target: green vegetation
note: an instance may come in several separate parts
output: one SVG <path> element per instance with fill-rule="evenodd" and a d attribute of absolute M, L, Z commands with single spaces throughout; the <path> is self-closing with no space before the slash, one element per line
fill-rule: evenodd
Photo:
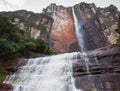
<path fill-rule="evenodd" d="M 26 27 L 28 31 L 30 27 L 34 27 L 38 29 L 42 30 L 41 33 L 42 35 L 46 35 L 48 33 L 47 30 L 47 26 L 45 25 L 49 22 L 45 22 L 44 24 L 41 24 L 42 19 L 45 18 L 49 21 L 49 20 L 53 20 L 51 17 L 44 14 L 29 12 L 31 11 L 22 10 L 18 10 L 20 11 L 10 12 L 1 12 L 0 15 L 11 18 L 12 21 L 15 22 L 14 19 L 17 18 L 21 21 L 18 22 L 23 23 L 24 23 L 24 24 Z M 39 22 L 37 25 L 36 22 L 39 21 Z"/>
<path fill-rule="evenodd" d="M 7 74 L 7 72 L 2 68 L 3 62 L 4 61 L 0 60 L 0 83 L 4 80 Z"/>
<path fill-rule="evenodd" d="M 47 55 L 55 53 L 49 48 L 49 47 L 47 43 L 46 43 L 42 40 L 38 39 L 36 40 L 30 37 L 30 34 L 26 31 L 24 31 L 20 29 L 16 26 L 11 23 L 11 19 L 6 17 L 0 16 L 0 83 L 4 80 L 7 74 L 7 72 L 3 69 L 2 65 L 3 67 L 3 62 L 7 62 L 5 61 L 8 60 L 15 58 L 24 56 L 25 57 L 29 57 L 34 55 L 35 56 L 37 54 L 47 54 Z M 45 29 L 44 26 L 43 29 Z"/>
<path fill-rule="evenodd" d="M 107 27 L 111 26 L 113 23 L 113 21 L 107 21 L 106 23 L 105 21 L 102 25 L 104 28 Z"/>
<path fill-rule="evenodd" d="M 84 91 L 97 91 L 97 89 L 93 88 L 95 89 L 89 89 Z"/>
<path fill-rule="evenodd" d="M 5 17 L 0 16 L 0 53 L 1 51 L 0 56 L 0 60 L 6 60 L 17 57 L 22 56 L 29 56 L 31 52 L 38 53 L 49 54 L 53 53 L 49 48 L 48 44 L 43 41 L 39 39 L 40 40 L 35 40 L 28 35 L 27 34 L 25 31 L 21 30 L 14 25 L 10 23 L 10 19 L 9 19 Z"/>
<path fill-rule="evenodd" d="M 118 25 L 118 29 L 116 31 L 120 34 L 120 16 L 119 18 Z M 120 35 L 118 39 L 117 42 L 117 44 L 120 45 Z"/>
<path fill-rule="evenodd" d="M 118 24 L 118 29 L 116 30 L 120 35 L 120 19 L 119 17 Z"/>
<path fill-rule="evenodd" d="M 1 73 L 0 71 L 0 83 L 2 83 L 4 81 L 7 74 L 5 73 Z"/>
<path fill-rule="evenodd" d="M 119 38 L 117 40 L 117 45 L 120 45 L 120 35 Z"/>

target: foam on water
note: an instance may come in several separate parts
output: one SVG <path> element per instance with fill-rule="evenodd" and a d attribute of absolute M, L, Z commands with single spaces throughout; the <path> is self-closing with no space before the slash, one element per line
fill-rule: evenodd
<path fill-rule="evenodd" d="M 14 86 L 14 90 L 12 91 L 80 91 L 82 90 L 78 90 L 75 86 L 75 80 L 72 75 L 73 75 L 72 65 L 75 61 L 74 59 L 78 53 L 77 52 L 75 53 L 69 53 L 57 55 L 56 56 L 46 57 L 31 59 L 29 59 L 28 63 L 19 70 L 20 71 L 10 76 L 8 76 L 4 82 L 4 83 L 8 83 L 13 85 Z"/>

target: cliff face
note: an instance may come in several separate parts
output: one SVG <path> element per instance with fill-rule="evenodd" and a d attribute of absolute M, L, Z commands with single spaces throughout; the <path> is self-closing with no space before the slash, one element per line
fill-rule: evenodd
<path fill-rule="evenodd" d="M 76 63 L 73 63 L 73 75 L 75 78 L 76 87 L 82 89 L 86 91 L 90 91 L 88 90 L 91 89 L 91 91 L 95 89 L 97 91 L 119 91 L 120 89 L 120 82 L 119 84 L 120 78 L 119 80 L 120 76 L 120 47 L 118 46 L 112 45 L 114 46 L 109 46 L 96 49 L 96 50 L 89 51 L 85 52 L 87 53 L 87 57 L 89 58 L 88 69 L 89 67 L 89 72 L 87 71 L 85 62 L 83 60 L 80 56 L 75 57 L 79 59 Z"/>
<path fill-rule="evenodd" d="M 120 77 L 119 72 L 120 74 L 120 66 L 119 68 L 120 62 L 120 52 L 119 54 L 120 48 L 118 47 L 114 47 L 118 49 L 112 50 L 115 48 L 113 47 L 100 48 L 106 46 L 107 46 L 111 44 L 115 44 L 119 34 L 117 34 L 115 30 L 118 28 L 117 23 L 118 25 L 119 11 L 112 5 L 109 7 L 102 9 L 104 8 L 98 8 L 93 4 L 91 4 L 81 3 L 74 6 L 75 13 L 77 17 L 79 22 L 82 22 L 82 28 L 83 28 L 85 32 L 84 37 L 85 35 L 85 46 L 87 50 L 86 54 L 87 52 L 87 57 L 89 57 L 89 61 L 90 63 L 88 65 L 91 73 L 87 73 L 86 66 L 86 65 L 83 59 L 82 60 L 78 58 L 78 62 L 76 62 L 73 66 L 73 76 L 75 77 L 76 81 L 76 87 L 79 88 L 85 89 L 94 88 L 98 89 L 103 90 L 107 89 L 108 90 L 120 89 L 119 85 Z M 8 12 L 1 12 L 0 15 L 8 16 L 12 18 L 13 19 L 12 23 L 16 24 L 17 26 L 23 30 L 28 30 L 32 37 L 36 39 L 36 38 L 40 38 L 47 42 L 49 42 L 50 47 L 54 49 L 55 51 L 60 52 L 68 52 L 79 51 L 78 41 L 75 33 L 75 29 L 73 17 L 72 12 L 72 7 L 68 7 L 58 6 L 54 4 L 52 4 L 45 9 L 44 9 L 42 14 L 35 14 L 31 12 L 24 11 Z M 19 69 L 18 67 L 23 64 L 27 62 L 27 60 L 23 61 L 23 58 L 21 63 L 19 60 L 18 64 L 15 64 L 15 61 L 11 62 L 7 64 L 6 70 L 14 72 Z M 9 88 L 12 89 L 12 87 L 8 85 Z M 3 85 L 1 88 L 3 89 L 4 85 L 3 83 Z M 96 51 L 92 49 L 97 49 Z M 87 51 L 91 49 L 92 51 Z"/>
<path fill-rule="evenodd" d="M 119 17 L 119 12 L 116 7 L 112 5 L 106 8 L 98 8 L 93 4 L 92 4 L 81 3 L 74 6 L 75 12 L 79 22 L 83 22 L 85 23 L 81 26 L 84 28 L 85 32 L 85 41 L 86 49 L 89 50 L 90 50 L 106 46 L 110 44 L 115 44 L 117 39 L 119 35 L 116 33 L 115 29 L 117 29 L 117 21 Z M 58 6 L 54 4 L 52 4 L 42 11 L 53 18 L 54 20 L 53 26 L 50 35 L 50 45 L 51 47 L 59 52 L 67 52 L 76 51 L 80 50 L 78 46 L 77 40 L 75 32 L 74 23 L 72 12 L 72 7 L 68 7 Z"/>
<path fill-rule="evenodd" d="M 45 9 L 44 8 L 42 13 L 35 13 L 23 10 L 12 12 L 0 12 L 0 15 L 6 16 L 12 18 L 12 23 L 17 25 L 20 29 L 25 30 L 27 30 L 34 39 L 39 38 L 45 41 L 45 42 L 49 42 L 49 46 L 58 52 L 67 52 L 80 51 L 78 44 L 78 41 L 76 36 L 75 31 L 74 21 L 72 13 L 72 7 L 68 7 L 58 6 L 56 4 L 52 4 Z M 112 5 L 106 8 L 98 8 L 93 4 L 80 3 L 73 6 L 74 10 L 79 22 L 83 22 L 82 27 L 83 28 L 85 32 L 84 37 L 86 50 L 90 50 L 106 46 L 110 44 L 115 44 L 118 37 L 119 37 L 119 33 L 118 35 L 115 30 L 118 28 L 117 23 L 118 25 L 119 12 L 116 7 Z"/>
<path fill-rule="evenodd" d="M 69 49 L 70 45 L 76 44 L 77 41 L 76 36 L 74 30 L 74 26 L 73 26 L 74 24 L 72 16 L 71 11 L 70 11 L 66 8 L 62 6 L 56 6 L 55 4 L 51 4 L 51 6 L 49 6 L 44 10 L 44 14 L 45 13 L 50 16 L 54 19 L 54 21 L 50 36 L 50 46 L 54 49 L 59 52 L 67 52 L 71 49 Z M 76 51 L 76 49 L 71 50 L 74 51 Z M 76 47 L 78 46 L 76 45 L 75 45 Z"/>
<path fill-rule="evenodd" d="M 31 36 L 32 37 L 36 39 L 39 38 L 45 41 L 46 42 L 50 41 L 49 40 L 49 35 L 51 28 L 51 27 L 53 23 L 53 19 L 50 17 L 46 15 L 38 13 L 34 13 L 29 11 L 23 10 L 18 10 L 20 11 L 10 12 L 0 12 L 0 15 L 8 17 L 13 20 L 11 22 L 16 25 L 21 29 L 24 31 L 27 31 Z"/>
<path fill-rule="evenodd" d="M 99 21 L 102 26 L 102 29 L 105 31 L 102 31 L 109 42 L 109 43 L 114 44 L 117 42 L 118 41 L 116 41 L 119 36 L 117 32 L 115 31 L 118 27 L 118 22 L 120 13 L 115 6 L 111 5 L 110 6 L 104 9 L 105 8 L 99 8 L 97 9 L 98 13 L 97 13 Z"/>

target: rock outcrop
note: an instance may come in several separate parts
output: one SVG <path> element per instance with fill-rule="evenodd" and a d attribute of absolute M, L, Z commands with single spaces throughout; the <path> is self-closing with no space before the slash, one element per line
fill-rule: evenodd
<path fill-rule="evenodd" d="M 77 17 L 80 22 L 84 22 L 85 23 L 81 26 L 84 28 L 85 32 L 85 43 L 87 50 L 90 50 L 106 46 L 110 44 L 115 44 L 117 39 L 119 35 L 117 34 L 115 30 L 116 30 L 119 16 L 119 12 L 116 7 L 112 5 L 106 8 L 98 8 L 93 4 L 79 3 L 81 4 L 77 4 L 74 6 Z M 67 52 L 76 51 L 80 50 L 78 46 L 77 39 L 75 34 L 74 23 L 72 12 L 72 7 L 68 7 L 58 6 L 56 4 L 52 4 L 42 11 L 54 19 L 54 21 L 52 29 L 50 35 L 50 45 L 53 49 L 58 51 L 59 52 Z"/>
<path fill-rule="evenodd" d="M 0 12 L 0 15 L 5 16 L 10 18 L 12 23 L 18 26 L 21 30 L 26 31 L 28 31 L 26 32 L 32 36 L 30 37 L 33 37 L 35 39 L 41 39 L 48 43 L 49 41 L 49 36 L 53 22 L 53 19 L 50 17 L 44 14 L 38 13 L 34 13 L 30 11 L 22 10 L 18 10 L 20 11 L 8 12 Z M 25 34 L 24 36 L 26 36 Z"/>
<path fill-rule="evenodd" d="M 45 9 L 44 9 L 42 14 L 37 14 L 23 10 L 12 12 L 1 12 L 0 15 L 7 16 L 13 19 L 12 20 L 11 22 L 19 27 L 20 29 L 28 31 L 33 38 L 39 38 L 47 42 L 49 42 L 49 46 L 55 50 L 57 52 L 67 52 L 80 51 L 80 49 L 78 45 L 78 41 L 75 33 L 75 29 L 73 17 L 72 12 L 72 8 L 74 8 L 78 21 L 83 23 L 82 26 L 85 32 L 84 37 L 85 35 L 85 47 L 87 50 L 86 52 L 87 56 L 84 56 L 89 59 L 89 63 L 87 63 L 87 64 L 89 68 L 89 72 L 87 71 L 86 66 L 85 59 L 81 58 L 81 54 L 78 54 L 77 57 L 78 62 L 73 64 L 73 76 L 75 77 L 76 85 L 77 88 L 80 88 L 85 90 L 91 88 L 95 90 L 102 91 L 119 91 L 120 89 L 120 82 L 119 84 L 120 78 L 120 66 L 119 68 L 120 62 L 120 47 L 116 46 L 117 45 L 111 46 L 108 45 L 115 44 L 119 35 L 115 30 L 118 28 L 117 23 L 118 25 L 119 12 L 116 7 L 112 5 L 106 8 L 98 8 L 93 4 L 80 3 L 72 7 L 68 7 L 58 6 L 56 4 L 52 4 Z M 28 60 L 29 59 L 17 59 L 19 60 L 8 61 L 5 66 L 4 64 L 4 69 L 10 73 L 13 73 L 17 71 L 21 65 L 25 65 Z M 7 84 L 0 84 L 0 91 L 12 91 L 12 86 Z"/>
<path fill-rule="evenodd" d="M 13 86 L 9 84 L 3 84 L 5 83 L 1 84 L 0 85 L 0 91 L 13 91 Z"/>
<path fill-rule="evenodd" d="M 72 45 L 76 46 L 73 48 L 72 48 L 73 50 L 71 51 L 78 51 L 75 49 L 74 48 L 78 45 L 74 45 L 74 44 L 78 43 L 77 42 L 76 36 L 74 30 L 74 26 L 73 26 L 74 24 L 72 16 L 71 11 L 67 10 L 69 9 L 62 6 L 56 6 L 56 4 L 52 4 L 49 6 L 45 9 L 44 9 L 43 13 L 45 13 L 50 16 L 54 19 L 54 21 L 50 35 L 50 46 L 55 50 L 58 52 L 67 52 L 71 49 L 68 48 Z"/>
<path fill-rule="evenodd" d="M 26 58 L 17 58 L 15 59 L 9 60 L 5 62 L 2 66 L 2 68 L 8 73 L 6 74 L 10 74 L 15 72 L 19 70 L 21 66 L 25 65 L 28 61 L 28 59 Z"/>
<path fill-rule="evenodd" d="M 89 69 L 89 73 L 87 70 L 85 60 L 80 58 L 81 57 L 79 55 L 78 58 L 80 59 L 76 59 L 78 60 L 77 62 L 73 64 L 73 76 L 75 77 L 76 87 L 84 90 L 88 90 L 103 91 L 119 91 L 120 89 L 119 84 L 120 86 L 119 80 L 120 82 L 120 65 L 119 67 L 120 63 L 120 47 L 119 47 L 115 45 L 114 46 L 110 46 L 102 48 L 97 49 L 92 51 L 88 51 L 86 52 L 88 56 L 86 57 L 89 59 L 89 63 L 87 63 Z"/>
<path fill-rule="evenodd" d="M 21 10 L 13 12 L 0 12 L 0 15 L 5 16 L 12 18 L 12 23 L 17 25 L 20 29 L 25 30 L 27 30 L 30 35 L 34 38 L 39 38 L 45 41 L 45 42 L 49 42 L 50 47 L 54 49 L 57 52 L 67 52 L 80 51 L 78 44 L 78 41 L 76 36 L 75 31 L 74 21 L 72 13 L 72 8 L 76 9 L 75 10 L 76 15 L 78 19 L 78 21 L 83 23 L 82 26 L 85 32 L 85 46 L 87 50 L 91 50 L 109 45 L 110 44 L 116 44 L 116 41 L 119 36 L 119 34 L 114 31 L 118 28 L 117 23 L 118 25 L 119 12 L 115 6 L 111 5 L 109 7 L 103 8 L 98 8 L 94 5 L 96 4 L 79 3 L 81 4 L 76 4 L 76 5 L 72 7 L 68 7 L 58 6 L 56 4 L 52 4 L 45 8 L 42 13 L 35 13 L 24 10 Z"/>

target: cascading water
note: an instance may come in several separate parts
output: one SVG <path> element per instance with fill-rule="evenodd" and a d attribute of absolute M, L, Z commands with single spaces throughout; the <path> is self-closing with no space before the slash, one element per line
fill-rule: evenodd
<path fill-rule="evenodd" d="M 78 20 L 76 14 L 75 13 L 74 6 L 72 9 L 72 12 L 74 20 L 75 32 L 77 37 L 78 43 L 78 44 L 80 48 L 83 53 L 84 54 L 80 57 L 84 59 L 86 67 L 87 72 L 89 73 L 89 59 L 87 58 L 87 54 L 84 52 L 82 51 L 86 51 L 84 39 L 85 35 L 84 37 L 84 30 L 82 26 L 83 26 L 83 25 L 82 21 L 80 21 Z"/>
<path fill-rule="evenodd" d="M 94 57 L 95 60 L 95 62 L 98 66 L 99 62 L 98 64 L 98 58 L 97 60 L 96 54 L 94 54 L 95 58 Z"/>
<path fill-rule="evenodd" d="M 48 57 L 37 58 L 33 59 L 29 59 L 28 63 L 24 66 L 21 67 L 19 71 L 12 75 L 8 76 L 4 82 L 5 83 L 12 84 L 14 88 L 13 91 L 80 91 L 75 86 L 75 84 L 73 76 L 72 64 L 78 60 L 75 60 L 77 54 L 81 54 L 78 52 L 74 52 L 76 53 L 68 53 L 54 56 Z M 86 53 L 83 52 L 83 51 L 87 50 L 85 49 L 84 38 L 84 37 L 82 25 L 78 23 L 78 20 L 75 13 L 74 8 L 72 8 L 73 15 L 75 24 L 76 33 L 79 45 L 81 50 L 83 53 L 80 55 L 82 59 L 84 59 L 86 66 L 87 72 L 89 72 L 89 68 L 88 64 L 89 62 Z M 79 31 L 80 30 L 82 31 Z"/>
<path fill-rule="evenodd" d="M 4 82 L 5 83 L 12 84 L 14 88 L 14 90 L 12 91 L 81 91 L 77 89 L 76 90 L 74 79 L 72 75 L 73 73 L 72 67 L 72 63 L 76 61 L 74 58 L 76 58 L 77 52 L 73 53 L 68 53 L 54 56 L 48 57 L 37 58 L 33 59 L 29 59 L 28 63 L 25 66 L 21 67 L 21 68 L 18 72 L 11 76 L 8 76 Z"/>
<path fill-rule="evenodd" d="M 75 13 L 74 8 L 72 8 L 72 12 L 74 20 L 75 30 L 76 36 L 78 40 L 78 44 L 82 52 L 83 51 L 85 50 L 84 38 L 83 40 L 84 36 L 83 31 L 84 31 L 82 27 L 82 24 L 79 23 Z"/>

